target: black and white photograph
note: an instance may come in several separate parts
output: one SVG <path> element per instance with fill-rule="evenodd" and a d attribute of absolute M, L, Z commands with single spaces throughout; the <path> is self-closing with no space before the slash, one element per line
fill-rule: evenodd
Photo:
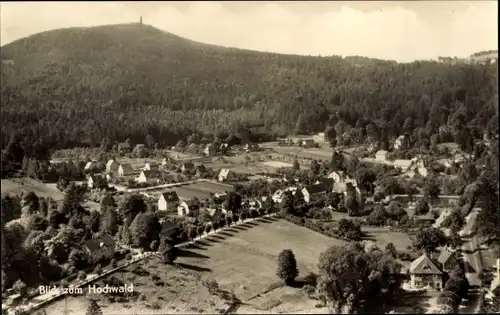
<path fill-rule="evenodd" d="M 498 1 L 118 1 L 0 2 L 1 238 L 2 315 L 288 314 L 500 314 L 499 116 L 498 105 Z"/>

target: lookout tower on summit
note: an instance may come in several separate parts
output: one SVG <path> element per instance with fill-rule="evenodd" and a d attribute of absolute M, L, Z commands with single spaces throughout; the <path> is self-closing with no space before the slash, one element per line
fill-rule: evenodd
<path fill-rule="evenodd" d="M 142 25 L 143 24 L 142 15 L 140 18 L 140 24 Z"/>

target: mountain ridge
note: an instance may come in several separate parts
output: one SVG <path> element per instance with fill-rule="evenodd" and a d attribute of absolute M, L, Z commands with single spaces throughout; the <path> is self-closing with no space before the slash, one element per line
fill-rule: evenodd
<path fill-rule="evenodd" d="M 150 132 L 163 143 L 173 144 L 194 132 L 210 134 L 250 133 L 254 140 L 297 132 L 317 132 L 340 120 L 351 128 L 360 128 L 372 123 L 390 126 L 388 131 L 390 138 L 400 134 L 406 118 L 411 118 L 422 128 L 431 118 L 431 106 L 443 107 L 443 119 L 460 108 L 464 89 L 472 97 L 479 100 L 466 106 L 475 114 L 469 119 L 475 124 L 486 124 L 493 113 L 489 107 L 493 96 L 496 68 L 470 65 L 451 65 L 428 61 L 400 63 L 355 56 L 344 58 L 337 56 L 306 56 L 261 52 L 200 43 L 140 23 L 131 23 L 83 28 L 68 28 L 43 32 L 4 45 L 0 51 L 2 60 L 12 59 L 12 63 L 2 62 L 2 143 L 6 143 L 13 133 L 19 133 L 60 146 L 97 145 L 104 136 L 118 142 L 130 138 L 139 143 Z M 476 77 L 481 84 L 469 85 L 470 76 Z M 432 122 L 434 129 L 446 121 Z M 423 104 L 421 110 L 414 104 Z"/>

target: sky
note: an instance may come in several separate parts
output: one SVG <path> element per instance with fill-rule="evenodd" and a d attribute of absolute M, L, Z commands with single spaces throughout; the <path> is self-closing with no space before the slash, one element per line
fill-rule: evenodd
<path fill-rule="evenodd" d="M 498 43 L 498 1 L 475 1 L 334 1 L 258 2 L 62 2 L 0 2 L 0 36 L 2 45 L 39 32 L 61 28 L 138 22 L 141 15 L 144 23 L 189 39 L 211 44 L 270 52 L 320 56 L 337 55 L 355 55 L 406 62 L 414 60 L 435 59 L 439 56 L 464 57 L 479 51 L 497 49 Z"/>

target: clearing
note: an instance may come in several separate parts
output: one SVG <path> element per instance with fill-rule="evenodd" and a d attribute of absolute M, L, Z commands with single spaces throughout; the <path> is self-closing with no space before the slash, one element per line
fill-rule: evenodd
<path fill-rule="evenodd" d="M 33 191 L 37 196 L 50 197 L 57 201 L 58 200 L 62 200 L 65 194 L 56 188 L 56 184 L 45 184 L 30 178 L 12 178 L 10 179 L 1 179 L 1 192 L 11 194 L 18 195 L 25 192 Z"/>
<path fill-rule="evenodd" d="M 383 249 L 389 243 L 393 243 L 395 247 L 398 251 L 408 251 L 408 246 L 412 246 L 412 241 L 409 235 L 403 232 L 393 231 L 386 227 L 362 226 L 362 230 L 366 235 L 365 239 L 375 241 L 378 247 Z"/>
<path fill-rule="evenodd" d="M 198 241 L 194 244 L 180 250 L 180 256 L 176 262 L 177 267 L 167 266 L 153 258 L 149 263 L 141 263 L 147 274 L 140 276 L 130 271 L 114 275 L 127 283 L 133 283 L 135 292 L 146 297 L 145 301 L 131 300 L 123 303 L 116 302 L 112 303 L 102 296 L 100 304 L 104 314 L 121 314 L 210 313 L 214 314 L 221 313 L 229 308 L 229 303 L 209 293 L 203 284 L 203 280 L 213 279 L 218 282 L 221 290 L 234 293 L 242 303 L 240 307 L 233 307 L 230 313 L 288 313 L 301 312 L 318 314 L 328 312 L 323 308 L 316 308 L 317 301 L 310 300 L 300 288 L 286 287 L 281 285 L 276 273 L 278 253 L 284 249 L 290 249 L 295 253 L 299 269 L 299 277 L 305 276 L 310 272 L 315 272 L 320 253 L 333 245 L 342 245 L 346 242 L 327 237 L 283 220 L 271 218 L 262 218 L 229 228 Z M 74 315 L 84 314 L 88 304 L 84 296 L 67 297 L 67 305 Z M 50 304 L 46 309 L 49 314 L 62 314 L 64 306 L 64 299 Z M 152 275 L 157 275 L 166 284 L 162 287 L 153 285 Z"/>
<path fill-rule="evenodd" d="M 13 178 L 9 179 L 1 179 L 1 193 L 16 195 L 27 192 L 32 191 L 39 197 L 50 197 L 56 201 L 62 200 L 64 197 L 64 193 L 57 189 L 55 184 L 50 183 L 46 184 L 30 178 Z M 91 201 L 87 200 L 83 205 L 87 207 L 92 210 L 98 210 L 100 207 L 98 203 Z"/>

